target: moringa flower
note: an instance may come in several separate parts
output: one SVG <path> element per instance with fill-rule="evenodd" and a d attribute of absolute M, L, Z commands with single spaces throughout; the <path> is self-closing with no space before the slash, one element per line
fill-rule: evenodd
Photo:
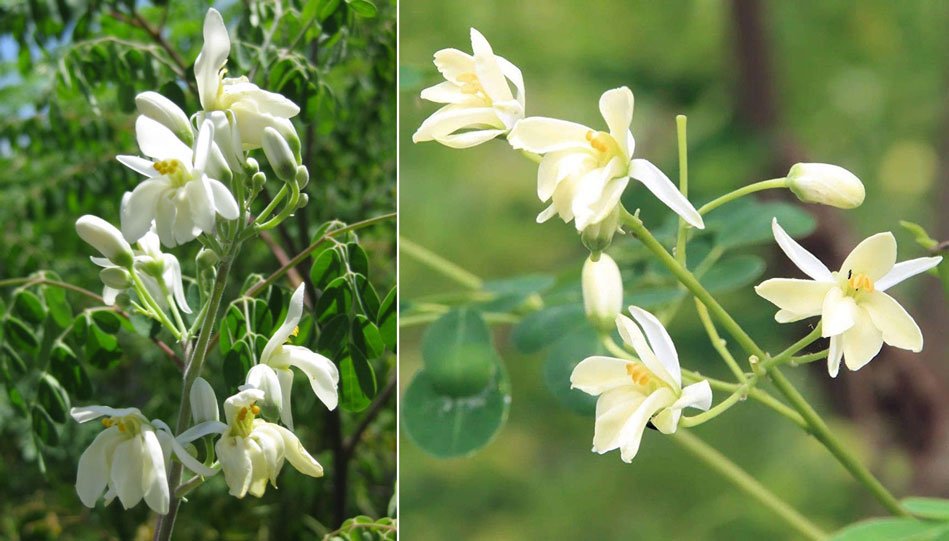
<path fill-rule="evenodd" d="M 601 454 L 619 448 L 624 462 L 631 462 L 638 452 L 643 431 L 650 422 L 661 432 L 668 434 L 676 431 L 683 407 L 690 407 L 706 410 L 711 406 L 712 394 L 708 381 L 704 380 L 681 388 L 681 375 L 678 356 L 670 336 L 655 316 L 637 306 L 630 306 L 629 310 L 636 322 L 623 315 L 616 317 L 616 324 L 623 341 L 634 349 L 640 360 L 631 360 L 602 356 L 587 357 L 576 366 L 571 376 L 572 387 L 598 397 L 597 403 L 593 451 Z"/>
<path fill-rule="evenodd" d="M 620 271 L 616 263 L 608 254 L 601 253 L 598 260 L 594 261 L 590 256 L 583 265 L 581 280 L 583 298 L 586 316 L 594 325 L 597 329 L 601 329 L 605 332 L 610 332 L 615 324 L 615 320 L 622 310 L 623 296 L 623 286 Z"/>
<path fill-rule="evenodd" d="M 214 446 L 231 495 L 242 498 L 248 493 L 259 498 L 265 493 L 268 480 L 276 488 L 276 479 L 286 458 L 299 472 L 315 477 L 323 476 L 322 466 L 305 450 L 297 437 L 288 429 L 255 417 L 261 412 L 256 402 L 265 399 L 264 391 L 243 386 L 239 392 L 225 401 L 224 409 L 228 427 Z"/>
<path fill-rule="evenodd" d="M 93 215 L 83 215 L 77 220 L 75 225 L 77 232 L 82 239 L 100 252 L 107 261 L 119 267 L 127 268 L 131 266 L 133 261 L 131 248 L 118 229 L 101 218 Z"/>
<path fill-rule="evenodd" d="M 852 209 L 861 205 L 865 196 L 865 189 L 859 178 L 849 171 L 836 165 L 817 163 L 799 163 L 792 166 L 787 176 L 788 188 L 802 201 L 808 203 L 817 203 L 845 209 Z"/>
<path fill-rule="evenodd" d="M 204 111 L 231 111 L 236 119 L 236 125 L 243 148 L 247 150 L 261 148 L 261 138 L 265 128 L 269 126 L 280 130 L 291 124 L 288 119 L 298 114 L 300 109 L 294 102 L 279 94 L 263 90 L 243 76 L 236 78 L 225 78 L 225 67 L 230 51 L 231 43 L 221 15 L 217 10 L 210 8 L 207 13 L 203 27 L 204 44 L 194 66 L 200 102 Z"/>
<path fill-rule="evenodd" d="M 71 409 L 70 415 L 81 424 L 104 416 L 102 424 L 105 428 L 82 454 L 78 463 L 76 489 L 82 503 L 91 509 L 103 494 L 107 505 L 117 496 L 125 509 L 136 506 L 143 498 L 151 509 L 161 514 L 167 514 L 170 498 L 166 473 L 173 452 L 182 463 L 197 474 L 204 476 L 214 475 L 216 471 L 200 463 L 184 449 L 183 444 L 214 431 L 215 426 L 207 425 L 194 428 L 177 441 L 163 422 L 156 420 L 149 422 L 137 408 L 117 409 L 105 406 L 88 406 Z"/>
<path fill-rule="evenodd" d="M 292 295 L 285 320 L 267 343 L 257 365 L 251 368 L 247 375 L 246 384 L 266 392 L 268 401 L 272 401 L 280 413 L 281 420 L 288 428 L 293 429 L 291 406 L 291 394 L 293 374 L 289 367 L 295 366 L 309 378 L 312 389 L 316 396 L 332 411 L 337 406 L 339 374 L 336 365 L 327 358 L 301 346 L 286 345 L 287 340 L 294 334 L 302 314 L 305 285 L 301 284 Z"/>
<path fill-rule="evenodd" d="M 121 212 L 122 232 L 129 242 L 138 241 L 149 229 L 153 220 L 162 244 L 171 247 L 190 241 L 202 233 L 210 233 L 214 230 L 216 214 L 229 221 L 239 217 L 237 202 L 226 186 L 218 180 L 209 177 L 206 173 L 213 147 L 214 127 L 207 119 L 201 125 L 193 150 L 176 137 L 166 126 L 146 116 L 139 116 L 136 122 L 136 133 L 141 152 L 155 161 L 135 156 L 119 155 L 117 159 L 131 169 L 148 177 L 123 199 Z"/>
<path fill-rule="evenodd" d="M 192 145 L 194 141 L 194 129 L 184 111 L 168 98 L 154 91 L 148 91 L 137 94 L 135 98 L 136 107 L 139 113 L 160 123 L 169 129 L 178 138 L 187 145 Z"/>
<path fill-rule="evenodd" d="M 537 222 L 543 222 L 558 214 L 567 224 L 574 219 L 577 230 L 582 232 L 588 227 L 597 225 L 614 215 L 630 177 L 637 179 L 667 206 L 696 228 L 705 228 L 701 216 L 666 175 L 646 159 L 632 159 L 635 143 L 629 128 L 633 113 L 634 97 L 628 87 L 607 90 L 600 98 L 599 109 L 608 127 L 609 132 L 597 131 L 580 124 L 546 117 L 531 117 L 518 122 L 507 138 L 514 148 L 544 155 L 538 170 L 538 196 L 543 203 L 552 200 L 552 204 L 537 216 Z"/>
<path fill-rule="evenodd" d="M 421 98 L 433 102 L 446 104 L 424 121 L 413 136 L 413 142 L 436 141 L 451 148 L 468 148 L 485 142 L 509 132 L 525 113 L 525 92 L 523 80 L 520 70 L 507 60 L 494 54 L 490 45 L 481 33 L 472 28 L 470 32 L 473 56 L 456 49 L 443 49 L 434 54 L 434 64 L 447 81 L 422 90 Z M 516 96 L 512 93 L 508 80 L 515 86 Z"/>
<path fill-rule="evenodd" d="M 896 263 L 897 243 L 890 232 L 876 234 L 862 241 L 847 257 L 838 272 L 833 272 L 789 236 L 774 219 L 772 225 L 774 237 L 782 250 L 811 280 L 783 278 L 769 279 L 757 286 L 754 291 L 780 308 L 774 318 L 782 324 L 821 315 L 822 337 L 829 337 L 828 373 L 836 378 L 842 357 L 849 370 L 858 370 L 875 357 L 884 342 L 892 346 L 917 352 L 923 348 L 923 337 L 916 323 L 897 301 L 884 291 L 908 278 L 938 265 L 942 257 L 924 257 Z"/>

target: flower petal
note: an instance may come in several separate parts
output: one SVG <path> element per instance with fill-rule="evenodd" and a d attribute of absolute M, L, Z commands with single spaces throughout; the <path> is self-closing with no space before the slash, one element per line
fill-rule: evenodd
<path fill-rule="evenodd" d="M 80 457 L 77 468 L 76 490 L 83 504 L 91 508 L 95 507 L 95 503 L 102 495 L 108 483 L 110 475 L 109 464 L 109 458 L 113 453 L 116 446 L 126 438 L 120 433 L 117 426 L 101 431 Z"/>
<path fill-rule="evenodd" d="M 447 48 L 435 52 L 433 62 L 440 73 L 444 76 L 446 80 L 458 85 L 464 82 L 459 79 L 464 74 L 474 72 L 474 57 L 462 51 L 452 48 Z"/>
<path fill-rule="evenodd" d="M 293 374 L 291 370 L 287 369 L 275 369 L 281 390 L 282 400 L 283 401 L 280 410 L 280 416 L 281 422 L 291 430 L 294 428 L 292 416 L 291 403 L 291 395 L 293 379 Z"/>
<path fill-rule="evenodd" d="M 480 32 L 472 28 L 470 32 L 473 54 L 475 62 L 475 71 L 479 81 L 486 94 L 494 101 L 506 101 L 514 99 L 506 80 L 496 60 L 489 43 Z"/>
<path fill-rule="evenodd" d="M 521 106 L 522 111 L 524 107 L 526 98 L 525 91 L 525 87 L 522 74 L 519 68 L 504 58 L 499 56 L 494 56 L 504 76 L 514 84 L 516 91 L 515 99 Z"/>
<path fill-rule="evenodd" d="M 96 419 L 103 416 L 116 417 L 123 417 L 131 415 L 135 415 L 144 421 L 146 419 L 137 408 L 114 408 L 106 406 L 94 406 L 73 407 L 70 411 L 70 414 L 76 422 L 81 423 Z"/>
<path fill-rule="evenodd" d="M 629 129 L 633 115 L 634 99 L 632 92 L 628 87 L 623 86 L 603 93 L 599 101 L 599 110 L 609 128 L 610 135 L 621 145 L 627 159 L 630 157 L 630 150 L 627 145 Z"/>
<path fill-rule="evenodd" d="M 651 349 L 678 386 L 681 386 L 681 373 L 678 355 L 673 342 L 667 331 L 660 321 L 652 314 L 636 306 L 629 306 L 630 313 L 642 329 L 648 339 Z"/>
<path fill-rule="evenodd" d="M 266 364 L 261 363 L 251 367 L 246 376 L 246 384 L 263 391 L 265 395 L 265 402 L 279 409 L 283 404 L 282 390 L 274 368 Z"/>
<path fill-rule="evenodd" d="M 662 202 L 691 225 L 699 229 L 704 229 L 704 223 L 702 217 L 694 207 L 665 174 L 652 163 L 644 159 L 632 159 L 629 165 L 629 175 L 638 180 Z"/>
<path fill-rule="evenodd" d="M 192 224 L 202 232 L 210 233 L 214 230 L 215 220 L 215 210 L 210 185 L 204 179 L 196 179 L 188 183 L 184 188 L 190 212 L 190 219 L 187 223 Z M 179 222 L 182 216 L 179 213 Z M 188 235 L 186 235 L 180 238 L 184 238 Z"/>
<path fill-rule="evenodd" d="M 124 508 L 128 509 L 138 504 L 144 494 L 142 483 L 143 455 L 143 443 L 140 437 L 133 437 L 119 443 L 116 447 L 112 457 L 110 482 Z"/>
<path fill-rule="evenodd" d="M 250 486 L 253 470 L 247 439 L 236 436 L 224 436 L 218 440 L 215 446 L 216 455 L 221 464 L 224 475 L 230 494 L 238 498 L 244 498 Z"/>
<path fill-rule="evenodd" d="M 624 462 L 630 463 L 638 452 L 643 432 L 650 419 L 658 412 L 672 403 L 674 399 L 672 392 L 667 388 L 661 388 L 648 396 L 639 406 L 628 420 L 621 431 L 620 440 L 621 457 Z"/>
<path fill-rule="evenodd" d="M 214 123 L 209 119 L 205 119 L 200 126 L 193 156 L 194 169 L 200 173 L 203 173 L 207 167 L 209 158 L 211 154 L 214 141 Z"/>
<path fill-rule="evenodd" d="M 622 339 L 625 343 L 633 347 L 636 352 L 638 357 L 651 372 L 671 386 L 678 387 L 677 379 L 673 377 L 666 367 L 664 362 L 657 359 L 654 353 L 646 341 L 646 339 L 639 327 L 629 318 L 623 315 L 619 315 L 616 320 L 617 328 Z"/>
<path fill-rule="evenodd" d="M 849 369 L 855 371 L 869 363 L 879 352 L 883 343 L 882 333 L 878 330 L 870 316 L 865 309 L 859 307 L 854 311 L 855 317 L 855 324 L 841 336 L 843 348 L 843 361 Z"/>
<path fill-rule="evenodd" d="M 427 118 L 413 135 L 413 142 L 420 142 L 434 140 L 442 141 L 445 137 L 463 129 L 478 130 L 495 129 L 504 131 L 504 125 L 493 108 L 487 107 L 472 107 L 464 105 L 448 105 L 440 109 Z"/>
<path fill-rule="evenodd" d="M 128 196 L 123 198 L 120 215 L 122 234 L 128 242 L 135 242 L 142 238 L 150 229 L 152 221 L 156 218 L 159 199 L 163 197 L 163 192 L 170 187 L 170 181 L 165 177 L 158 177 L 141 182 L 132 192 L 127 192 Z"/>
<path fill-rule="evenodd" d="M 157 201 L 157 207 L 154 217 L 156 232 L 158 235 L 162 245 L 169 247 L 177 246 L 178 243 L 175 237 L 175 225 L 178 211 L 172 199 L 173 194 L 162 194 Z"/>
<path fill-rule="evenodd" d="M 647 397 L 632 387 L 619 387 L 601 395 L 597 401 L 596 408 L 595 426 L 592 451 L 601 454 L 606 453 L 619 447 L 623 427 L 636 410 Z"/>
<path fill-rule="evenodd" d="M 831 378 L 836 378 L 837 377 L 843 354 L 843 340 L 842 335 L 834 335 L 830 339 L 828 358 L 828 372 Z"/>
<path fill-rule="evenodd" d="M 150 178 L 160 176 L 160 174 L 154 167 L 154 162 L 150 160 L 136 156 L 126 155 L 117 155 L 116 159 L 125 166 L 137 172 Z"/>
<path fill-rule="evenodd" d="M 829 269 L 812 254 L 805 249 L 783 230 L 778 223 L 776 217 L 772 219 L 772 229 L 774 237 L 779 246 L 792 262 L 803 272 L 814 280 L 822 282 L 830 282 L 834 281 L 833 276 Z"/>
<path fill-rule="evenodd" d="M 590 356 L 579 362 L 573 370 L 570 378 L 571 388 L 575 388 L 594 396 L 599 395 L 617 388 L 631 385 L 631 380 L 626 367 L 634 363 L 623 359 L 604 356 Z"/>
<path fill-rule="evenodd" d="M 537 192 L 539 199 L 544 203 L 551 198 L 560 182 L 572 174 L 578 174 L 584 170 L 592 170 L 595 166 L 595 161 L 591 154 L 566 151 L 547 153 L 542 159 L 538 168 L 538 178 Z"/>
<path fill-rule="evenodd" d="M 438 136 L 434 138 L 435 141 L 450 148 L 462 149 L 476 146 L 494 139 L 506 133 L 507 129 L 486 129 L 484 130 L 477 130 Z"/>
<path fill-rule="evenodd" d="M 148 506 L 154 511 L 163 515 L 168 513 L 170 496 L 162 448 L 154 430 L 150 427 L 142 431 L 143 445 L 143 456 L 142 485 L 144 489 L 144 498 Z"/>
<path fill-rule="evenodd" d="M 193 156 L 192 149 L 184 143 L 169 129 L 160 123 L 146 116 L 139 116 L 136 120 L 136 134 L 138 143 L 143 154 L 157 160 L 164 160 L 175 159 L 190 166 L 193 162 Z"/>
<path fill-rule="evenodd" d="M 826 338 L 840 334 L 854 326 L 856 317 L 857 306 L 853 298 L 845 295 L 839 287 L 831 287 L 828 292 L 822 305 L 822 337 Z"/>
<path fill-rule="evenodd" d="M 923 347 L 923 336 L 913 317 L 894 299 L 885 293 L 878 291 L 866 293 L 859 301 L 859 306 L 866 310 L 875 327 L 881 331 L 883 340 L 889 345 L 915 352 L 921 351 Z"/>
<path fill-rule="evenodd" d="M 305 292 L 305 286 L 302 282 L 292 294 L 285 319 L 279 328 L 275 331 L 273 335 L 266 345 L 260 359 L 260 363 L 268 363 L 271 358 L 278 348 L 286 342 L 297 326 L 302 316 L 303 305 Z"/>
<path fill-rule="evenodd" d="M 275 424 L 270 424 L 269 426 L 280 433 L 284 441 L 285 456 L 292 466 L 302 473 L 314 477 L 321 477 L 323 474 L 323 468 L 306 450 L 302 445 L 299 440 L 290 430 Z"/>
<path fill-rule="evenodd" d="M 622 192 L 628 183 L 628 179 L 625 175 L 617 179 L 620 182 L 610 184 L 611 180 L 623 174 L 623 161 L 616 156 L 606 166 L 589 171 L 579 180 L 571 204 L 577 230 L 581 231 L 589 225 L 600 221 L 606 217 L 618 203 Z"/>
<path fill-rule="evenodd" d="M 421 90 L 420 98 L 437 103 L 450 104 L 477 104 L 480 100 L 473 94 L 462 92 L 460 87 L 454 83 L 449 81 L 444 81 L 435 85 Z"/>
<path fill-rule="evenodd" d="M 304 347 L 298 346 L 285 346 L 281 349 L 278 362 L 285 362 L 300 369 L 309 379 L 313 391 L 329 410 L 335 409 L 338 403 L 338 393 L 339 373 L 337 368 L 331 360 Z"/>
<path fill-rule="evenodd" d="M 220 82 L 219 71 L 226 63 L 230 50 L 230 42 L 227 30 L 220 13 L 211 7 L 205 18 L 203 30 L 204 44 L 195 62 L 194 68 L 201 105 L 206 110 L 214 109 Z"/>
<path fill-rule="evenodd" d="M 883 277 L 893 269 L 896 262 L 897 248 L 894 236 L 889 232 L 884 232 L 869 237 L 856 246 L 845 260 L 841 267 L 840 273 L 846 275 L 851 271 L 865 274 L 874 282 Z"/>
<path fill-rule="evenodd" d="M 525 150 L 539 154 L 567 150 L 572 150 L 586 152 L 593 152 L 586 137 L 592 130 L 584 125 L 552 118 L 542 117 L 530 117 L 519 121 L 513 128 L 508 136 L 508 141 L 515 150 Z"/>
<path fill-rule="evenodd" d="M 212 178 L 208 177 L 206 179 L 211 191 L 215 209 L 220 216 L 226 220 L 233 220 L 239 218 L 239 209 L 236 200 L 226 186 L 221 182 Z"/>
<path fill-rule="evenodd" d="M 191 314 L 192 310 L 188 304 L 183 286 L 182 275 L 178 259 L 171 254 L 163 254 L 163 259 L 165 266 L 163 277 L 167 287 L 173 292 L 174 298 L 181 311 L 187 314 Z"/>
<path fill-rule="evenodd" d="M 831 287 L 835 287 L 833 283 L 809 280 L 782 278 L 773 278 L 765 281 L 755 287 L 755 292 L 760 296 L 779 307 L 784 313 L 780 312 L 774 317 L 780 322 L 795 321 L 821 314 L 824 300 Z"/>
<path fill-rule="evenodd" d="M 926 271 L 937 266 L 942 261 L 942 257 L 923 257 L 896 263 L 891 270 L 874 284 L 875 289 L 881 292 L 911 277 Z"/>

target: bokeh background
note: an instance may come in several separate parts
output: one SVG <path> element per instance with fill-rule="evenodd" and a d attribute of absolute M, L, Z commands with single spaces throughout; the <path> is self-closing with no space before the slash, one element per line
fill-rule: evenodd
<path fill-rule="evenodd" d="M 101 292 L 97 268 L 88 261 L 90 250 L 75 233 L 74 222 L 82 214 L 95 214 L 117 224 L 121 195 L 142 180 L 114 159 L 115 154 L 136 154 L 134 94 L 148 90 L 160 91 L 191 113 L 201 108 L 193 88 L 193 63 L 201 47 L 204 15 L 211 4 L 222 12 L 232 39 L 230 75 L 250 74 L 261 87 L 284 94 L 302 107 L 294 122 L 303 143 L 303 158 L 310 171 L 309 204 L 263 240 L 246 243 L 233 269 L 226 299 L 236 298 L 243 282 L 255 282 L 307 247 L 322 223 L 335 219 L 351 223 L 395 211 L 396 190 L 396 1 L 256 1 L 71 1 L 0 2 L 0 282 L 48 268 L 76 286 Z M 294 407 L 297 433 L 305 447 L 324 465 L 326 477 L 312 480 L 287 466 L 263 499 L 230 497 L 221 475 L 191 494 L 179 513 L 175 533 L 178 539 L 318 539 L 353 515 L 390 516 L 396 485 L 395 355 L 389 352 L 374 365 L 380 393 L 375 406 L 360 412 L 326 411 L 298 379 Z M 0 537 L 11 540 L 114 540 L 149 539 L 155 516 L 144 504 L 125 512 L 118 502 L 90 510 L 81 505 L 74 488 L 78 457 L 99 431 L 93 423 L 81 426 L 70 420 L 51 427 L 60 442 L 42 449 L 46 471 L 41 473 L 34 428 L 17 405 L 37 403 L 37 376 L 47 365 L 36 353 L 18 349 L 8 333 L 0 356 Z M 137 406 L 151 418 L 174 419 L 180 394 L 180 371 L 145 337 L 126 327 L 118 332 L 120 354 L 80 355 L 54 372 L 67 388 L 73 405 Z M 359 232 L 360 243 L 369 255 L 370 280 L 382 296 L 395 286 L 395 222 L 388 220 Z M 204 371 L 221 401 L 235 391 L 222 380 L 222 356 L 214 350 Z M 186 275 L 193 275 L 198 242 L 174 249 Z M 5 321 L 16 289 L 0 287 L 0 319 Z M 76 314 L 96 303 L 71 292 L 66 299 Z M 295 279 L 309 280 L 310 258 L 298 267 Z M 279 182 L 271 172 L 264 199 L 275 194 Z M 283 279 L 279 284 L 287 293 L 291 284 Z"/>
<path fill-rule="evenodd" d="M 400 4 L 400 234 L 489 280 L 534 272 L 578 271 L 586 255 L 571 226 L 533 223 L 542 206 L 535 196 L 536 166 L 498 141 L 460 152 L 432 143 L 412 145 L 411 133 L 438 106 L 418 99 L 419 90 L 441 80 L 430 59 L 435 50 L 452 47 L 470 52 L 469 26 L 482 31 L 496 52 L 521 68 L 527 88 L 527 114 L 559 117 L 599 127 L 598 98 L 604 90 L 627 84 L 637 97 L 633 125 L 637 151 L 676 179 L 675 114 L 689 115 L 690 198 L 699 202 L 752 181 L 782 176 L 797 161 L 833 162 L 853 170 L 867 185 L 867 202 L 853 212 L 808 206 L 819 227 L 804 243 L 833 268 L 865 235 L 892 230 L 900 245 L 900 260 L 924 255 L 898 223 L 901 218 L 923 224 L 939 239 L 949 238 L 949 57 L 949 4 L 936 1 L 811 1 L 541 2 L 406 0 Z M 471 458 L 441 460 L 426 454 L 401 435 L 401 530 L 408 540 L 465 539 L 795 539 L 773 515 L 695 462 L 669 440 L 649 432 L 633 465 L 624 465 L 616 454 L 591 454 L 592 420 L 566 411 L 544 386 L 541 355 L 521 356 L 510 343 L 509 326 L 498 325 L 493 334 L 511 377 L 512 401 L 508 422 L 495 440 Z M 937 280 L 922 276 L 895 292 L 923 328 L 927 348 L 918 356 L 888 348 L 868 367 L 830 382 L 822 363 L 792 373 L 838 435 L 898 494 L 949 495 L 949 425 L 946 305 Z M 829 531 L 882 511 L 822 448 L 767 411 L 749 402 L 695 431 L 818 524 Z M 806 327 L 773 323 L 773 307 L 747 290 L 726 296 L 723 303 L 768 347 L 775 348 L 804 333 Z M 709 374 L 723 373 L 690 310 L 684 310 L 671 327 L 685 365 Z M 400 293 L 404 300 L 457 290 L 456 285 L 402 253 Z M 401 329 L 401 388 L 420 367 L 421 325 Z M 639 190 L 623 201 L 657 221 L 665 212 Z M 787 260 L 765 247 L 760 254 L 769 256 L 768 276 L 794 276 Z"/>

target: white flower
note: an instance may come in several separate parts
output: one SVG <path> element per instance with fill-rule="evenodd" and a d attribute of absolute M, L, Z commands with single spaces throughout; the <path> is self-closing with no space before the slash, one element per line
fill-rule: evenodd
<path fill-rule="evenodd" d="M 862 204 L 865 196 L 865 189 L 859 178 L 849 171 L 836 165 L 817 163 L 798 163 L 791 168 L 787 176 L 788 187 L 802 202 L 823 204 L 839 208 L 848 209 L 856 208 Z"/>
<path fill-rule="evenodd" d="M 581 281 L 584 305 L 586 314 L 596 327 L 608 332 L 613 326 L 616 318 L 622 310 L 623 296 L 623 287 L 620 271 L 614 260 L 608 255 L 604 253 L 599 255 L 599 259 L 595 262 L 590 256 L 583 265 Z"/>
<path fill-rule="evenodd" d="M 204 45 L 195 63 L 194 69 L 201 104 L 204 111 L 229 110 L 234 114 L 241 141 L 244 149 L 260 148 L 264 128 L 289 123 L 285 120 L 298 114 L 300 109 L 296 104 L 279 94 L 263 90 L 244 77 L 224 78 L 224 69 L 230 50 L 230 40 L 221 15 L 217 10 L 210 8 L 207 13 L 203 27 Z"/>
<path fill-rule="evenodd" d="M 132 263 L 132 253 L 130 245 L 123 237 L 117 228 L 99 217 L 91 215 L 83 215 L 77 220 L 75 225 L 77 232 L 82 239 L 93 247 L 112 263 L 120 267 L 129 268 Z"/>
<path fill-rule="evenodd" d="M 187 145 L 194 144 L 194 130 L 187 116 L 182 109 L 169 99 L 153 90 L 136 94 L 135 101 L 138 112 L 143 115 L 155 120 L 165 126 Z"/>
<path fill-rule="evenodd" d="M 258 389 L 242 387 L 241 391 L 226 400 L 224 406 L 228 429 L 216 443 L 215 448 L 231 495 L 242 498 L 248 493 L 259 498 L 264 494 L 268 479 L 276 488 L 276 479 L 286 458 L 299 472 L 315 477 L 323 476 L 323 468 L 303 447 L 298 438 L 287 428 L 256 418 L 261 409 L 254 403 L 264 399 L 264 392 Z"/>
<path fill-rule="evenodd" d="M 207 381 L 201 377 L 197 377 L 193 383 L 189 393 L 191 412 L 194 423 L 198 424 L 209 421 L 219 421 L 219 415 L 216 396 L 213 389 Z"/>
<path fill-rule="evenodd" d="M 196 141 L 194 151 L 180 140 L 164 125 L 146 116 L 138 116 L 136 123 L 136 135 L 142 153 L 156 161 L 133 156 L 119 155 L 117 159 L 131 169 L 150 178 L 140 183 L 123 201 L 121 213 L 122 231 L 126 239 L 133 243 L 147 233 L 153 220 L 162 244 L 171 247 L 190 241 L 202 233 L 210 233 L 214 230 L 216 215 L 228 220 L 236 219 L 239 215 L 237 203 L 225 184 L 206 175 L 213 147 L 214 127 L 208 119 L 202 123 Z"/>
<path fill-rule="evenodd" d="M 798 244 L 780 227 L 776 219 L 771 223 L 774 236 L 782 251 L 812 280 L 780 278 L 766 280 L 755 288 L 758 294 L 779 307 L 774 319 L 782 323 L 792 322 L 815 316 L 821 316 L 822 336 L 830 338 L 828 369 L 830 375 L 836 378 L 842 357 L 849 369 L 857 370 L 867 364 L 880 350 L 884 342 L 892 346 L 917 352 L 923 348 L 923 337 L 916 323 L 898 302 L 884 292 L 904 280 L 938 265 L 942 257 L 926 257 L 896 263 L 897 243 L 890 232 L 876 234 L 862 241 L 847 257 L 838 272 L 832 272 L 814 256 Z"/>
<path fill-rule="evenodd" d="M 156 420 L 149 422 L 137 408 L 116 409 L 104 406 L 88 406 L 70 409 L 71 416 L 80 424 L 105 416 L 101 423 L 106 427 L 83 453 L 78 463 L 76 489 L 82 503 L 91 509 L 103 494 L 107 505 L 117 496 L 125 509 L 136 506 L 143 498 L 151 509 L 161 514 L 168 513 L 169 491 L 166 475 L 172 451 L 184 465 L 199 475 L 212 476 L 216 471 L 203 465 L 187 452 L 182 445 L 221 428 L 210 425 L 196 427 L 176 440 L 163 422 Z"/>
<path fill-rule="evenodd" d="M 313 392 L 331 411 L 337 407 L 339 374 L 337 368 L 331 360 L 302 346 L 286 345 L 287 340 L 295 332 L 302 315 L 304 292 L 304 287 L 302 283 L 292 295 L 285 320 L 267 343 L 257 365 L 248 372 L 246 380 L 247 384 L 267 392 L 267 400 L 271 400 L 280 412 L 281 421 L 288 427 L 293 428 L 291 409 L 291 392 L 293 377 L 290 367 L 294 366 L 301 370 L 309 379 Z"/>
<path fill-rule="evenodd" d="M 183 312 L 188 314 L 192 313 L 186 299 L 179 260 L 174 255 L 161 252 L 159 239 L 153 227 L 137 241 L 137 249 L 133 250 L 135 272 L 139 274 L 143 284 L 155 300 L 163 307 L 167 306 L 166 297 L 158 280 L 162 280 L 167 291 L 171 292 L 176 303 Z M 129 287 L 128 274 L 123 275 L 126 281 L 121 280 L 122 276 L 116 272 L 123 270 L 112 265 L 108 259 L 92 257 L 92 262 L 104 268 L 99 274 L 105 285 L 103 295 L 105 304 L 113 305 L 118 294 Z"/>
<path fill-rule="evenodd" d="M 510 131 L 517 121 L 523 118 L 525 110 L 525 92 L 523 80 L 520 70 L 504 58 L 494 55 L 491 47 L 482 34 L 472 28 L 470 32 L 473 56 L 456 49 L 443 49 L 434 54 L 434 64 L 447 80 L 422 91 L 421 98 L 434 102 L 446 104 L 424 121 L 413 136 L 413 142 L 436 141 L 451 148 L 468 148 L 485 142 Z M 508 81 L 516 88 L 516 96 L 512 94 Z"/>
<path fill-rule="evenodd" d="M 708 382 L 704 380 L 682 388 L 680 368 L 677 352 L 665 328 L 652 314 L 632 305 L 629 310 L 639 326 L 623 314 L 617 317 L 616 324 L 623 341 L 637 352 L 639 362 L 603 356 L 588 357 L 578 364 L 571 375 L 571 387 L 599 397 L 597 401 L 593 451 L 601 454 L 619 448 L 624 462 L 631 462 L 638 451 L 643 431 L 649 422 L 662 433 L 672 433 L 676 431 L 683 407 L 691 407 L 706 410 L 711 406 L 712 394 Z"/>
<path fill-rule="evenodd" d="M 667 206 L 696 228 L 705 228 L 701 216 L 664 173 L 646 159 L 632 159 L 635 143 L 629 128 L 632 119 L 634 98 L 628 87 L 607 90 L 600 98 L 599 108 L 610 132 L 596 131 L 580 124 L 546 117 L 531 117 L 518 122 L 509 135 L 508 139 L 513 148 L 544 155 L 538 170 L 538 196 L 543 203 L 552 200 L 552 204 L 537 216 L 537 222 L 543 222 L 558 214 L 567 223 L 574 219 L 578 232 L 609 218 L 616 210 L 630 177 L 637 179 Z"/>

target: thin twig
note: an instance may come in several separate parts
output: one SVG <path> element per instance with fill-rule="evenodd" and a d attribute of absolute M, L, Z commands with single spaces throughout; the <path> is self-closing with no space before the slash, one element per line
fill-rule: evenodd
<path fill-rule="evenodd" d="M 362 435 L 368 428 L 372 422 L 384 408 L 396 389 L 397 380 L 394 376 L 390 377 L 386 385 L 367 410 L 357 427 L 343 445 L 343 452 L 347 461 L 351 458 L 356 446 L 359 442 Z"/>

